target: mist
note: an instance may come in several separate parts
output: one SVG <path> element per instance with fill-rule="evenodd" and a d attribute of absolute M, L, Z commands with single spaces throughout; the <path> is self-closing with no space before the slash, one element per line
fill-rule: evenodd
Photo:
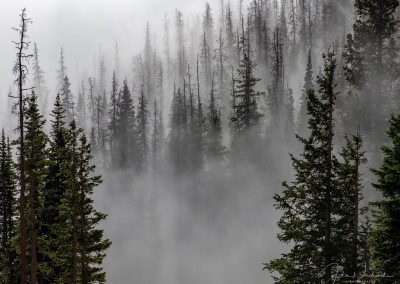
<path fill-rule="evenodd" d="M 352 31 L 353 7 L 345 1 L 334 1 L 334 23 L 322 33 L 317 17 L 320 8 L 313 2 L 309 7 L 310 34 L 303 46 L 291 46 L 292 37 L 288 27 L 286 39 L 278 34 L 284 16 L 289 28 L 290 1 L 263 1 L 275 9 L 265 9 L 266 41 L 261 43 L 253 19 L 252 1 L 209 0 L 213 20 L 210 34 L 206 34 L 204 20 L 206 1 L 120 0 L 116 1 L 96 0 L 44 0 L 40 1 L 18 0 L 3 0 L 0 12 L 0 100 L 1 104 L 0 125 L 12 138 L 16 136 L 17 117 L 9 114 L 14 103 L 8 95 L 16 92 L 15 78 L 11 71 L 16 58 L 12 42 L 18 36 L 11 28 L 18 25 L 18 16 L 24 6 L 33 22 L 28 28 L 29 40 L 37 45 L 47 91 L 40 94 L 47 97 L 41 108 L 47 119 L 46 130 L 50 128 L 50 114 L 57 93 L 61 93 L 59 73 L 61 48 L 64 53 L 65 64 L 75 108 L 73 115 L 97 148 L 93 149 L 93 161 L 104 182 L 94 192 L 96 208 L 108 216 L 99 224 L 112 244 L 104 261 L 107 282 L 148 284 L 199 283 L 274 283 L 271 273 L 263 269 L 265 263 L 280 256 L 291 247 L 278 240 L 279 229 L 277 225 L 281 214 L 274 205 L 274 195 L 282 192 L 282 182 L 293 180 L 294 174 L 289 153 L 298 155 L 302 149 L 294 135 L 301 134 L 298 125 L 301 118 L 308 53 L 312 59 L 313 81 L 323 68 L 322 53 L 336 47 L 339 58 L 344 48 L 344 36 Z M 131 150 L 145 153 L 139 158 L 144 160 L 138 167 L 138 157 L 128 158 L 129 141 L 119 137 L 117 142 L 112 142 L 111 94 L 114 71 L 118 82 L 118 93 L 123 94 L 124 81 L 131 92 L 137 116 L 141 96 L 146 97 L 148 116 L 145 148 Z M 245 29 L 249 30 L 247 37 L 253 49 L 249 53 L 256 64 L 253 75 L 260 79 L 255 84 L 257 108 L 260 118 L 241 133 L 241 138 L 236 141 L 235 110 L 232 99 L 241 69 L 234 49 L 246 35 Z M 186 107 L 192 92 L 196 101 L 195 112 L 199 112 L 201 102 L 207 122 L 211 112 L 214 92 L 220 126 L 216 140 L 221 136 L 221 157 L 217 158 L 207 152 L 208 146 L 197 146 L 194 136 L 186 139 L 181 136 L 195 119 L 174 124 L 175 102 L 181 90 L 184 97 L 185 118 L 189 111 Z M 231 50 L 224 57 L 224 70 L 219 72 L 217 52 L 218 33 L 225 31 L 226 10 L 229 1 L 232 10 L 235 41 Z M 87 101 L 82 108 L 92 115 L 83 118 L 79 99 L 82 93 L 89 94 L 93 91 L 99 99 L 104 96 L 102 118 L 96 120 L 93 107 Z M 340 146 L 346 132 L 357 128 L 360 124 L 357 120 L 346 124 L 339 111 L 336 118 L 338 130 L 335 138 Z M 368 198 L 376 197 L 369 186 L 373 178 L 368 169 L 363 168 Z M 180 43 L 176 25 L 177 9 L 183 14 L 183 35 Z M 161 108 L 160 116 L 163 132 L 155 141 L 157 104 Z M 372 139 L 367 138 L 368 154 L 375 165 L 381 158 L 373 152 Z M 279 53 L 273 48 L 276 40 L 276 46 L 281 46 L 282 66 L 274 70 Z M 202 48 L 202 39 L 211 37 L 208 58 Z M 271 97 L 281 94 L 280 112 L 275 109 Z M 166 40 L 166 21 L 169 29 L 168 56 Z M 31 73 L 26 86 L 35 84 Z M 208 141 L 210 133 L 205 130 L 204 139 Z M 344 96 L 350 88 L 346 86 L 342 88 Z M 239 6 L 243 17 L 243 23 L 239 18 Z M 335 147 L 336 154 L 341 147 Z M 213 122 L 212 117 L 206 127 Z"/>

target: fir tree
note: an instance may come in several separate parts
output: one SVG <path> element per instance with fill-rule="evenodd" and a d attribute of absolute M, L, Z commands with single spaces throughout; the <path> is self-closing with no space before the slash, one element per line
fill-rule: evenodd
<path fill-rule="evenodd" d="M 383 157 L 383 162 L 379 169 L 374 169 L 373 172 L 377 177 L 377 182 L 373 185 L 383 197 L 380 201 L 373 202 L 372 205 L 374 209 L 373 214 L 373 224 L 370 236 L 372 261 L 377 273 L 385 273 L 393 278 L 389 281 L 400 278 L 400 237 L 399 233 L 400 227 L 400 157 L 400 116 L 392 116 L 387 134 L 392 144 L 382 147 Z"/>
<path fill-rule="evenodd" d="M 143 88 L 138 101 L 137 111 L 137 115 L 136 119 L 137 123 L 137 149 L 135 163 L 139 171 L 145 170 L 147 166 L 148 150 L 148 127 L 149 113 L 146 99 L 144 95 Z"/>
<path fill-rule="evenodd" d="M 64 167 L 68 161 L 66 139 L 65 115 L 60 96 L 57 94 L 52 113 L 50 140 L 50 145 L 48 153 L 48 165 L 44 181 L 43 198 L 43 209 L 41 213 L 39 221 L 41 225 L 39 234 L 41 243 L 41 247 L 39 249 L 40 267 L 39 267 L 42 277 L 41 281 L 45 283 L 54 283 L 57 276 L 63 268 L 57 262 L 53 260 L 58 249 L 57 236 L 55 233 L 56 227 L 61 225 L 60 214 L 60 206 L 66 190 L 66 177 L 63 172 Z"/>
<path fill-rule="evenodd" d="M 67 124 L 68 123 L 72 122 L 73 119 L 74 121 L 75 112 L 74 108 L 75 108 L 73 97 L 70 88 L 71 85 L 67 76 L 65 76 L 63 82 L 60 95 L 63 107 L 65 110 L 65 115 Z"/>
<path fill-rule="evenodd" d="M 312 63 L 311 50 L 309 50 L 307 62 L 306 73 L 305 73 L 303 89 L 302 92 L 300 110 L 298 123 L 297 128 L 299 135 L 304 135 L 306 131 L 307 123 L 307 94 L 308 90 L 313 89 L 314 89 L 313 78 L 313 68 Z"/>
<path fill-rule="evenodd" d="M 33 283 L 37 283 L 38 275 L 38 235 L 40 228 L 39 217 L 43 209 L 42 204 L 42 199 L 44 187 L 44 182 L 47 166 L 47 140 L 48 138 L 43 129 L 45 121 L 39 111 L 37 103 L 37 98 L 36 94 L 32 92 L 32 94 L 29 98 L 27 108 L 25 112 L 25 125 L 26 171 L 26 181 L 28 193 L 27 198 L 28 196 L 27 210 L 29 218 L 28 228 L 30 233 L 30 251 L 31 263 L 30 261 L 31 276 L 30 281 Z"/>
<path fill-rule="evenodd" d="M 18 269 L 17 252 L 12 242 L 16 234 L 17 224 L 17 186 L 16 188 L 17 176 L 15 170 L 15 166 L 13 162 L 10 144 L 8 139 L 5 135 L 4 130 L 2 130 L 0 145 L 0 282 L 13 284 L 18 283 Z"/>
<path fill-rule="evenodd" d="M 319 95 L 313 90 L 308 90 L 308 112 L 310 117 L 308 123 L 311 133 L 308 138 L 297 137 L 304 146 L 304 151 L 299 159 L 291 155 L 292 162 L 295 172 L 295 181 L 291 183 L 283 183 L 284 189 L 282 193 L 275 195 L 276 207 L 284 212 L 278 224 L 282 232 L 278 236 L 279 240 L 285 243 L 294 244 L 290 252 L 284 254 L 278 259 L 272 261 L 265 267 L 272 272 L 278 272 L 274 277 L 277 283 L 311 283 L 319 279 L 327 283 L 331 280 L 332 272 L 332 263 L 340 263 L 340 253 L 335 249 L 336 235 L 339 229 L 335 217 L 340 206 L 340 195 L 337 189 L 337 180 L 338 162 L 333 152 L 333 144 L 334 126 L 333 115 L 336 97 L 334 89 L 334 76 L 336 65 L 333 51 L 324 56 L 324 73 L 318 77 Z"/>
<path fill-rule="evenodd" d="M 235 101 L 234 110 L 234 114 L 231 119 L 235 126 L 236 132 L 239 132 L 257 124 L 260 117 L 257 107 L 257 97 L 261 95 L 262 93 L 256 91 L 255 86 L 260 79 L 256 78 L 254 74 L 254 70 L 256 66 L 252 59 L 252 53 L 249 35 L 249 28 L 248 26 L 245 33 L 244 25 L 242 22 L 242 32 L 240 40 L 242 51 L 242 55 L 238 71 L 239 78 L 235 79 L 236 85 L 235 91 L 233 94 Z"/>
<path fill-rule="evenodd" d="M 340 230 L 340 234 L 342 243 L 336 246 L 340 247 L 344 255 L 343 266 L 345 274 L 352 276 L 359 277 L 364 268 L 365 258 L 362 254 L 362 246 L 365 241 L 365 237 L 360 230 L 363 224 L 360 223 L 361 217 L 366 211 L 360 206 L 363 196 L 362 173 L 362 165 L 366 163 L 365 153 L 362 148 L 363 146 L 362 136 L 358 133 L 350 138 L 345 137 L 345 143 L 340 154 L 343 160 L 340 164 L 338 175 L 339 183 L 339 189 L 341 192 L 343 201 L 341 206 L 340 219 L 338 223 Z M 355 280 L 353 277 L 351 280 Z"/>
<path fill-rule="evenodd" d="M 40 65 L 39 54 L 39 52 L 36 43 L 34 45 L 34 52 L 33 73 L 33 83 L 35 87 L 35 91 L 38 96 L 38 101 L 39 107 L 44 116 L 45 115 L 46 115 L 48 99 L 48 90 L 46 87 L 44 76 L 44 73 Z"/>
<path fill-rule="evenodd" d="M 135 153 L 137 140 L 136 139 L 136 130 L 135 111 L 132 96 L 128 87 L 126 79 L 123 84 L 122 90 L 120 94 L 120 99 L 118 105 L 117 129 L 118 133 L 117 144 L 117 148 L 116 152 L 118 156 L 119 166 L 123 168 L 127 166 L 132 165 L 133 157 Z"/>

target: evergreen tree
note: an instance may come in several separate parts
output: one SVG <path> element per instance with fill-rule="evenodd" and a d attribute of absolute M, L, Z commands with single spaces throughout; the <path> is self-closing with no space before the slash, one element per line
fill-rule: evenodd
<path fill-rule="evenodd" d="M 257 107 L 257 97 L 261 95 L 262 93 L 256 91 L 255 86 L 260 79 L 256 78 L 254 74 L 254 70 L 256 66 L 252 59 L 252 53 L 249 35 L 249 28 L 248 26 L 245 33 L 244 25 L 242 22 L 242 32 L 240 42 L 242 49 L 242 54 L 238 72 L 239 78 L 235 79 L 236 87 L 233 94 L 235 102 L 234 109 L 234 113 L 231 119 L 235 126 L 236 132 L 239 132 L 257 124 L 260 117 Z"/>
<path fill-rule="evenodd" d="M 18 269 L 17 252 L 12 242 L 16 234 L 17 224 L 17 187 L 16 189 L 17 176 L 15 170 L 15 166 L 13 162 L 10 144 L 8 139 L 5 135 L 4 130 L 2 130 L 0 145 L 0 282 L 13 284 L 18 283 Z"/>
<path fill-rule="evenodd" d="M 206 140 L 207 144 L 206 149 L 206 153 L 209 160 L 216 161 L 223 161 L 226 150 L 222 143 L 222 130 L 221 113 L 220 108 L 217 103 L 214 92 L 214 86 L 213 82 L 211 88 L 209 105 L 207 117 L 207 135 Z M 211 81 L 214 82 L 214 80 Z"/>
<path fill-rule="evenodd" d="M 151 144 L 152 142 L 152 152 L 153 164 L 152 166 L 154 174 L 158 174 L 157 173 L 159 169 L 159 164 L 161 159 L 162 151 L 164 136 L 164 128 L 161 114 L 161 110 L 158 105 L 157 100 L 154 101 L 153 112 L 153 130 Z"/>
<path fill-rule="evenodd" d="M 347 48 L 348 50 L 346 60 L 347 77 L 350 83 L 356 88 L 361 87 L 358 91 L 363 94 L 359 96 L 357 103 L 364 110 L 359 113 L 360 117 L 356 117 L 352 120 L 360 120 L 361 129 L 366 133 L 368 140 L 374 147 L 373 154 L 377 155 L 378 149 L 377 145 L 380 145 L 384 136 L 383 129 L 385 129 L 388 118 L 387 114 L 391 113 L 390 101 L 391 93 L 391 82 L 394 77 L 397 78 L 399 70 L 396 64 L 391 64 L 398 59 L 398 48 L 393 44 L 399 22 L 395 14 L 399 4 L 399 0 L 356 0 L 354 3 L 356 19 L 353 25 L 353 29 L 354 33 L 353 37 L 348 37 Z M 377 109 L 381 110 L 370 116 Z"/>
<path fill-rule="evenodd" d="M 71 83 L 70 85 L 69 78 L 65 75 L 63 82 L 60 95 L 63 107 L 65 110 L 65 115 L 67 124 L 68 123 L 72 122 L 73 119 L 74 121 L 75 112 L 74 108 L 75 108 L 73 96 L 70 89 Z"/>
<path fill-rule="evenodd" d="M 38 96 L 38 101 L 39 107 L 44 116 L 45 114 L 46 116 L 48 97 L 49 90 L 46 87 L 44 76 L 44 73 L 40 65 L 39 54 L 39 52 L 36 43 L 34 45 L 34 52 L 33 73 L 33 82 L 35 89 L 35 91 Z"/>
<path fill-rule="evenodd" d="M 313 89 L 314 89 L 313 78 L 313 68 L 312 63 L 311 50 L 309 50 L 307 62 L 307 64 L 303 87 L 300 105 L 300 110 L 297 128 L 298 133 L 302 136 L 306 133 L 307 123 L 307 96 L 308 90 Z"/>
<path fill-rule="evenodd" d="M 132 165 L 133 157 L 135 153 L 137 140 L 136 139 L 136 132 L 135 111 L 132 96 L 128 87 L 126 79 L 123 83 L 123 87 L 120 95 L 120 99 L 118 105 L 117 130 L 118 135 L 116 152 L 118 155 L 119 166 L 123 168 L 127 166 Z"/>
<path fill-rule="evenodd" d="M 40 228 L 40 224 L 38 220 L 42 210 L 43 210 L 42 201 L 44 186 L 44 182 L 47 166 L 47 142 L 48 138 L 43 129 L 45 121 L 39 111 L 37 103 L 37 97 L 33 91 L 28 100 L 28 105 L 25 114 L 25 126 L 26 172 L 26 181 L 28 193 L 27 194 L 28 199 L 27 208 L 29 219 L 28 225 L 30 245 L 30 254 L 31 260 L 30 264 L 31 276 L 30 281 L 33 283 L 37 283 L 38 275 L 38 235 Z"/>
<path fill-rule="evenodd" d="M 137 139 L 137 149 L 135 157 L 136 157 L 135 162 L 136 166 L 139 171 L 146 170 L 147 165 L 148 151 L 148 126 L 149 114 L 146 97 L 144 96 L 143 87 L 138 101 L 136 122 L 137 120 L 137 135 L 136 133 Z"/>
<path fill-rule="evenodd" d="M 372 205 L 374 209 L 373 214 L 373 224 L 370 236 L 371 248 L 371 254 L 374 268 L 377 270 L 377 273 L 385 273 L 393 278 L 389 279 L 390 284 L 392 280 L 399 279 L 400 275 L 400 237 L 399 233 L 400 227 L 400 157 L 400 116 L 392 116 L 387 134 L 392 144 L 382 147 L 383 157 L 383 162 L 379 169 L 374 169 L 373 172 L 377 177 L 377 182 L 373 185 L 383 197 L 380 201 L 373 202 Z"/>
<path fill-rule="evenodd" d="M 343 211 L 339 212 L 341 217 L 338 222 L 342 242 L 337 245 L 343 253 L 343 266 L 345 274 L 353 277 L 359 277 L 361 272 L 365 268 L 364 265 L 366 261 L 365 257 L 362 253 L 363 249 L 362 247 L 365 242 L 365 235 L 361 232 L 362 226 L 360 222 L 361 217 L 365 212 L 364 208 L 360 206 L 363 195 L 363 190 L 361 168 L 367 161 L 365 157 L 365 152 L 362 150 L 363 144 L 361 135 L 358 133 L 350 138 L 345 137 L 345 143 L 340 154 L 343 160 L 340 164 L 338 175 L 339 185 L 339 189 L 342 195 L 342 204 L 339 208 Z M 353 278 L 349 280 L 357 280 Z"/>
<path fill-rule="evenodd" d="M 294 245 L 290 251 L 284 254 L 278 259 L 272 261 L 265 267 L 272 272 L 278 273 L 274 278 L 277 283 L 312 283 L 319 279 L 327 283 L 331 280 L 332 272 L 332 263 L 340 263 L 340 253 L 335 246 L 339 229 L 336 215 L 342 205 L 337 187 L 337 180 L 338 162 L 333 152 L 334 123 L 333 116 L 336 97 L 334 79 L 336 64 L 333 51 L 324 56 L 324 73 L 318 77 L 317 82 L 319 86 L 319 96 L 312 90 L 308 90 L 308 107 L 309 119 L 308 123 L 311 133 L 308 138 L 297 137 L 304 146 L 304 151 L 299 159 L 291 155 L 292 162 L 295 172 L 295 180 L 292 184 L 283 183 L 284 189 L 282 193 L 275 195 L 276 207 L 284 212 L 278 224 L 282 232 L 278 236 L 279 240 Z"/>
<path fill-rule="evenodd" d="M 92 176 L 95 167 L 90 164 L 91 154 L 90 145 L 87 141 L 82 129 L 78 129 L 74 121 L 71 124 L 67 134 L 67 163 L 62 167 L 62 172 L 65 177 L 65 181 L 66 189 L 59 208 L 59 216 L 60 222 L 53 227 L 54 233 L 57 237 L 57 251 L 53 256 L 53 261 L 62 269 L 56 277 L 55 283 L 105 283 L 105 273 L 102 269 L 101 265 L 105 255 L 105 250 L 112 244 L 107 240 L 103 238 L 103 231 L 95 228 L 101 220 L 105 219 L 105 215 L 94 210 L 92 196 L 94 188 L 100 184 L 101 180 L 101 176 Z"/>
<path fill-rule="evenodd" d="M 116 72 L 115 71 L 113 72 L 112 83 L 111 95 L 110 106 L 110 112 L 109 110 L 110 120 L 109 118 L 110 123 L 109 127 L 110 133 L 110 145 L 111 161 L 113 166 L 117 165 L 116 164 L 116 159 L 115 155 L 117 139 L 117 123 L 118 113 L 119 93 L 118 89 L 119 85 L 118 80 L 116 76 Z"/>
<path fill-rule="evenodd" d="M 43 283 L 54 283 L 57 276 L 63 268 L 57 262 L 53 260 L 58 249 L 57 236 L 55 233 L 57 226 L 61 226 L 60 211 L 60 206 L 66 190 L 66 177 L 62 171 L 68 162 L 66 139 L 65 112 L 59 95 L 57 95 L 52 112 L 50 139 L 50 145 L 48 153 L 48 165 L 44 181 L 43 198 L 43 209 L 40 216 L 39 223 L 41 224 L 39 234 L 41 245 L 39 249 L 39 256 L 41 264 L 39 268 L 41 273 Z"/>

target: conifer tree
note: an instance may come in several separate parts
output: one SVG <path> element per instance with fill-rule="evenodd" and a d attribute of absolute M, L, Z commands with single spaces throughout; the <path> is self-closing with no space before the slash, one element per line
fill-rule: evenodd
<path fill-rule="evenodd" d="M 62 105 L 61 98 L 57 94 L 52 113 L 51 127 L 48 156 L 48 165 L 44 181 L 43 198 L 43 209 L 41 213 L 39 221 L 41 226 L 40 227 L 39 236 L 41 244 L 39 251 L 41 281 L 44 283 L 54 283 L 57 276 L 63 268 L 58 263 L 53 261 L 54 255 L 57 251 L 57 242 L 56 227 L 61 225 L 60 214 L 60 206 L 66 190 L 66 177 L 63 172 L 67 162 L 67 148 L 65 120 L 65 111 Z"/>
<path fill-rule="evenodd" d="M 110 133 L 110 146 L 111 162 L 114 167 L 116 163 L 115 151 L 116 151 L 117 128 L 118 109 L 119 95 L 118 87 L 119 87 L 118 79 L 117 78 L 115 70 L 113 73 L 112 82 L 111 96 L 110 103 L 110 112 L 109 110 L 110 120 L 109 118 L 110 123 L 109 127 Z"/>
<path fill-rule="evenodd" d="M 59 207 L 59 217 L 60 221 L 57 225 L 53 227 L 54 233 L 57 237 L 57 251 L 53 256 L 53 260 L 61 269 L 55 279 L 56 283 L 105 283 L 105 273 L 102 269 L 101 265 L 105 255 L 105 250 L 112 244 L 107 240 L 103 238 L 103 231 L 96 227 L 101 220 L 105 219 L 105 215 L 95 210 L 93 206 L 92 194 L 94 189 L 101 181 L 101 177 L 92 175 L 95 167 L 90 164 L 91 156 L 91 147 L 81 129 L 77 128 L 74 120 L 71 124 L 67 134 L 67 163 L 63 166 L 62 171 L 65 178 L 66 189 Z"/>
<path fill-rule="evenodd" d="M 340 230 L 341 242 L 336 246 L 340 247 L 343 253 L 343 267 L 346 275 L 359 277 L 360 273 L 364 267 L 364 258 L 362 254 L 362 247 L 363 237 L 360 231 L 361 227 L 360 219 L 365 210 L 360 206 L 363 195 L 363 190 L 361 168 L 367 161 L 365 157 L 365 153 L 362 148 L 363 144 L 361 135 L 358 133 L 350 138 L 345 137 L 345 144 L 342 148 L 340 155 L 343 161 L 340 163 L 338 175 L 339 185 L 339 189 L 342 195 L 342 203 L 340 215 L 341 217 L 338 223 Z"/>
<path fill-rule="evenodd" d="M 163 142 L 164 138 L 164 128 L 162 119 L 161 110 L 158 105 L 157 100 L 154 101 L 153 112 L 153 131 L 151 139 L 152 147 L 152 152 L 153 164 L 152 166 L 154 174 L 157 174 L 159 167 L 158 165 L 160 161 L 162 153 Z"/>
<path fill-rule="evenodd" d="M 147 165 L 148 151 L 148 127 L 149 113 L 147 104 L 147 100 L 144 95 L 143 88 L 142 88 L 140 96 L 138 101 L 137 112 L 136 123 L 137 121 L 137 135 L 136 133 L 137 139 L 137 152 L 135 156 L 136 157 L 135 162 L 136 166 L 139 171 L 146 170 Z"/>
<path fill-rule="evenodd" d="M 313 68 L 312 63 L 311 50 L 309 50 L 307 62 L 306 73 L 305 73 L 303 89 L 302 92 L 300 110 L 298 123 L 297 128 L 297 130 L 300 136 L 305 135 L 307 126 L 307 94 L 308 90 L 313 89 L 314 89 L 313 78 Z"/>
<path fill-rule="evenodd" d="M 65 108 L 65 113 L 66 123 L 71 123 L 73 119 L 74 121 L 75 113 L 75 106 L 73 96 L 70 89 L 71 83 L 70 85 L 69 78 L 65 75 L 63 82 L 60 95 L 63 106 L 64 110 Z"/>
<path fill-rule="evenodd" d="M 46 115 L 48 99 L 48 94 L 49 92 L 46 86 L 44 77 L 44 73 L 40 65 L 39 54 L 38 48 L 35 42 L 34 47 L 34 52 L 33 73 L 33 82 L 35 89 L 35 91 L 38 96 L 38 101 L 39 107 L 44 116 L 45 115 Z"/>
<path fill-rule="evenodd" d="M 277 272 L 274 278 L 277 283 L 310 283 L 321 280 L 327 283 L 331 280 L 332 272 L 332 263 L 340 263 L 341 256 L 335 245 L 339 228 L 335 217 L 341 205 L 340 195 L 337 186 L 338 161 L 333 153 L 333 144 L 334 126 L 333 115 L 336 97 L 334 79 L 336 64 L 333 52 L 329 52 L 324 58 L 324 73 L 318 77 L 317 82 L 319 86 L 319 96 L 312 90 L 308 90 L 308 112 L 310 117 L 308 123 L 311 133 L 308 138 L 297 137 L 304 146 L 304 151 L 299 158 L 291 156 L 292 162 L 295 172 L 295 181 L 291 183 L 283 183 L 284 189 L 282 193 L 275 195 L 276 207 L 284 212 L 278 224 L 282 232 L 278 236 L 279 240 L 285 243 L 294 244 L 290 251 L 284 254 L 278 259 L 272 261 L 265 267 L 272 272 Z"/>
<path fill-rule="evenodd" d="M 16 62 L 14 66 L 13 71 L 17 78 L 15 82 L 18 87 L 18 112 L 19 120 L 18 124 L 19 136 L 18 140 L 19 162 L 18 168 L 19 170 L 19 184 L 20 188 L 19 201 L 19 223 L 20 241 L 19 245 L 20 271 L 20 275 L 19 279 L 21 284 L 26 284 L 27 280 L 28 265 L 27 256 L 27 231 L 26 208 L 26 194 L 25 171 L 25 128 L 24 119 L 25 117 L 24 112 L 25 108 L 24 104 L 25 100 L 25 93 L 26 89 L 25 85 L 27 77 L 29 71 L 27 65 L 28 60 L 32 57 L 32 54 L 26 53 L 30 45 L 27 32 L 28 26 L 32 21 L 27 16 L 25 7 L 21 13 L 19 27 L 14 29 L 18 32 L 19 40 L 14 44 L 17 51 L 16 56 Z"/>
<path fill-rule="evenodd" d="M 66 66 L 65 61 L 64 50 L 62 47 L 60 51 L 60 56 L 59 63 L 60 65 L 58 70 L 57 71 L 57 79 L 58 81 L 57 90 L 63 89 L 62 88 L 64 84 L 64 80 L 67 75 L 66 72 Z"/>
<path fill-rule="evenodd" d="M 235 102 L 234 109 L 234 113 L 231 119 L 235 126 L 236 132 L 239 132 L 257 124 L 260 117 L 257 107 L 257 99 L 262 93 L 256 91 L 255 86 L 260 79 L 255 77 L 254 72 L 256 65 L 252 58 L 252 53 L 249 35 L 249 28 L 248 26 L 245 32 L 243 21 L 242 24 L 242 32 L 240 42 L 242 50 L 241 54 L 242 54 L 238 72 L 239 78 L 235 78 L 236 86 L 235 91 L 233 94 Z"/>
<path fill-rule="evenodd" d="M 226 150 L 222 143 L 222 131 L 221 110 L 217 103 L 214 91 L 214 83 L 212 83 L 211 91 L 210 94 L 210 98 L 207 117 L 207 132 L 206 143 L 207 141 L 206 152 L 207 156 L 210 160 L 217 161 L 223 161 Z M 214 82 L 214 80 L 211 81 Z"/>
<path fill-rule="evenodd" d="M 17 252 L 12 242 L 16 234 L 17 224 L 17 177 L 14 163 L 12 159 L 11 147 L 8 139 L 5 135 L 4 130 L 2 130 L 0 145 L 0 282 L 14 284 L 18 283 L 18 269 Z"/>
<path fill-rule="evenodd" d="M 137 140 L 135 130 L 136 132 L 135 110 L 133 102 L 133 99 L 127 84 L 126 79 L 123 83 L 123 87 L 120 95 L 120 99 L 118 104 L 117 131 L 118 135 L 117 144 L 117 148 L 116 152 L 118 156 L 119 166 L 123 168 L 127 166 L 132 165 L 133 157 L 135 153 Z"/>
<path fill-rule="evenodd" d="M 400 236 L 398 233 L 400 229 L 400 158 L 400 116 L 396 115 L 390 119 L 390 124 L 387 135 L 390 140 L 390 145 L 382 146 L 383 158 L 383 162 L 379 169 L 374 169 L 373 172 L 377 178 L 377 182 L 372 184 L 382 196 L 382 200 L 378 201 L 372 203 L 373 211 L 372 229 L 370 234 L 371 250 L 373 265 L 377 273 L 385 273 L 393 278 L 388 281 L 399 279 L 400 275 Z"/>
<path fill-rule="evenodd" d="M 77 106 L 77 120 L 80 126 L 84 129 L 86 129 L 87 118 L 86 113 L 86 105 L 87 101 L 86 96 L 86 90 L 85 85 L 83 80 L 82 79 L 82 84 L 78 95 Z"/>
<path fill-rule="evenodd" d="M 33 283 L 37 283 L 38 277 L 38 235 L 40 228 L 39 217 L 43 209 L 42 204 L 42 199 L 44 187 L 44 182 L 47 166 L 47 140 L 48 138 L 43 129 L 45 121 L 39 111 L 37 103 L 37 96 L 33 91 L 30 97 L 29 97 L 27 109 L 25 111 L 25 128 L 26 170 L 27 198 L 28 196 L 27 210 L 29 218 L 28 227 L 30 234 L 30 255 L 31 259 L 30 264 L 31 276 L 30 281 Z"/>

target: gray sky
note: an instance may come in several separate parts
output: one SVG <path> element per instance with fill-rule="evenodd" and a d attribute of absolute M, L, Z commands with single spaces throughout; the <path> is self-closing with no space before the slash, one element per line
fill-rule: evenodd
<path fill-rule="evenodd" d="M 187 16 L 198 11 L 203 11 L 206 0 L 99 0 L 2 0 L 0 12 L 0 87 L 1 105 L 0 127 L 5 126 L 5 106 L 7 99 L 7 94 L 14 78 L 11 71 L 15 57 L 12 41 L 17 39 L 17 33 L 10 28 L 18 25 L 19 15 L 23 7 L 27 8 L 28 16 L 33 20 L 33 24 L 29 27 L 29 33 L 32 43 L 36 41 L 39 50 L 42 69 L 44 70 L 47 84 L 51 92 L 55 91 L 55 81 L 59 57 L 60 48 L 64 47 L 68 73 L 74 83 L 83 67 L 90 73 L 93 65 L 94 54 L 98 54 L 100 47 L 110 59 L 113 55 L 115 42 L 118 41 L 122 68 L 128 69 L 132 56 L 142 50 L 145 25 L 148 20 L 153 33 L 158 35 L 158 41 L 162 35 L 162 28 L 163 18 L 166 11 L 172 19 L 176 6 Z M 220 0 L 208 0 L 212 7 L 217 10 Z M 77 86 L 72 85 L 72 89 L 76 92 Z"/>

